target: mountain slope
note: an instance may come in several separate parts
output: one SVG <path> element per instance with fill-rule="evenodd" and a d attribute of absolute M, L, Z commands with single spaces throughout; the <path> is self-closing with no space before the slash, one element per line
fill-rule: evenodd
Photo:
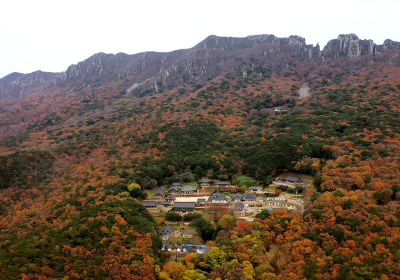
<path fill-rule="evenodd" d="M 215 266 L 213 255 L 187 257 L 182 269 L 209 279 L 238 277 L 246 272 L 255 279 L 372 279 L 399 279 L 400 206 L 396 197 L 399 193 L 400 85 L 399 43 L 387 40 L 380 46 L 351 34 L 330 41 L 322 50 L 317 46 L 307 45 L 302 37 L 278 38 L 272 35 L 261 35 L 238 38 L 209 37 L 192 48 L 169 53 L 115 54 L 96 54 L 61 73 L 12 74 L 0 80 L 0 241 L 0 273 L 13 279 L 80 278 L 106 279 L 111 277 L 146 279 L 169 275 L 168 267 L 161 268 L 160 241 L 157 235 L 157 226 L 148 213 L 130 197 L 128 185 L 134 181 L 146 190 L 177 181 L 192 182 L 204 176 L 219 180 L 235 181 L 240 175 L 246 175 L 265 185 L 282 172 L 306 173 L 315 177 L 315 187 L 305 190 L 306 212 L 271 211 L 271 216 L 251 223 L 226 217 L 214 225 L 216 231 L 215 241 L 221 263 Z"/>

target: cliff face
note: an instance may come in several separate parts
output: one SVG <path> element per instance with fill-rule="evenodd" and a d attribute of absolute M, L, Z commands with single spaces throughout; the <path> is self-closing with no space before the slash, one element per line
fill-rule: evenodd
<path fill-rule="evenodd" d="M 9 98 L 13 98 L 27 95 L 32 94 L 38 92 L 45 87 L 51 84 L 55 83 L 60 74 L 58 73 L 53 73 L 38 71 L 25 75 L 20 73 L 13 73 L 4 77 L 0 81 L 0 99 Z"/>
<path fill-rule="evenodd" d="M 105 77 L 112 80 L 117 78 L 121 78 L 129 76 L 136 76 L 137 81 L 146 79 L 157 74 L 162 67 L 167 67 L 178 57 L 185 51 L 176 51 L 169 53 L 163 53 L 149 52 L 132 55 L 128 55 L 124 53 L 119 53 L 115 55 L 111 54 L 99 53 L 92 56 L 86 60 L 75 65 L 71 65 L 67 70 L 65 75 L 64 80 L 80 80 L 84 79 L 89 80 L 97 79 L 99 77 Z"/>
<path fill-rule="evenodd" d="M 27 74 L 14 73 L 0 79 L 0 99 L 18 97 L 40 92 L 51 86 L 57 85 L 66 93 L 84 87 L 91 87 L 107 86 L 112 82 L 121 84 L 121 91 L 142 95 L 165 91 L 184 84 L 201 84 L 211 80 L 224 72 L 235 71 L 245 76 L 256 68 L 271 72 L 277 71 L 285 73 L 299 72 L 299 64 L 307 65 L 304 75 L 308 75 L 319 65 L 325 64 L 338 59 L 345 59 L 347 64 L 353 68 L 364 67 L 365 63 L 361 63 L 361 58 L 373 61 L 385 61 L 400 66 L 400 43 L 389 40 L 385 41 L 383 45 L 377 45 L 371 40 L 361 40 L 354 34 L 348 35 L 339 35 L 337 39 L 330 40 L 321 52 L 319 45 L 307 45 L 305 39 L 299 36 L 291 36 L 287 38 L 279 38 L 273 35 L 258 35 L 241 38 L 210 36 L 191 49 L 179 50 L 167 53 L 148 52 L 131 55 L 122 53 L 114 54 L 98 53 L 79 63 L 71 66 L 63 73 L 48 73 L 39 71 Z M 311 61 L 314 66 L 310 66 Z"/>
<path fill-rule="evenodd" d="M 400 42 L 396 42 L 389 39 L 385 40 L 383 45 L 382 48 L 385 49 L 395 49 L 400 50 Z"/>
<path fill-rule="evenodd" d="M 367 55 L 371 56 L 379 54 L 377 51 L 377 45 L 371 40 L 361 40 L 354 34 L 347 35 L 339 35 L 337 39 L 331 40 L 327 43 L 322 52 L 322 56 L 333 58 L 335 59 L 341 57 L 351 58 L 355 58 L 359 57 L 363 55 Z"/>

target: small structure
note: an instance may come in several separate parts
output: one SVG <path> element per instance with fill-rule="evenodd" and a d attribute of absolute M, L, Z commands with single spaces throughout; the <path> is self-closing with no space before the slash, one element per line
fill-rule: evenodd
<path fill-rule="evenodd" d="M 242 201 L 249 202 L 255 202 L 257 200 L 257 196 L 254 194 L 250 193 L 248 194 L 244 194 L 242 197 Z"/>
<path fill-rule="evenodd" d="M 216 184 L 218 188 L 230 188 L 231 186 L 229 181 L 218 181 L 214 184 Z"/>
<path fill-rule="evenodd" d="M 163 196 L 166 189 L 164 186 L 161 186 L 154 195 L 153 198 L 154 199 L 161 199 Z"/>
<path fill-rule="evenodd" d="M 168 225 L 164 226 L 160 231 L 161 235 L 172 234 L 174 230 L 174 228 L 172 226 Z"/>
<path fill-rule="evenodd" d="M 165 201 L 172 202 L 176 200 L 176 196 L 174 195 L 168 195 L 165 199 Z"/>
<path fill-rule="evenodd" d="M 172 185 L 174 187 L 180 187 L 181 184 L 178 182 L 173 182 Z"/>
<path fill-rule="evenodd" d="M 154 199 L 161 199 L 163 197 L 163 193 L 161 193 L 157 191 L 154 195 L 153 198 Z"/>
<path fill-rule="evenodd" d="M 204 198 L 198 198 L 196 203 L 197 205 L 204 204 L 206 203 L 206 199 Z"/>
<path fill-rule="evenodd" d="M 210 198 L 212 203 L 228 203 L 228 201 L 226 197 L 219 192 L 215 192 L 217 193 L 212 194 L 211 198 Z"/>
<path fill-rule="evenodd" d="M 196 205 L 196 203 L 194 202 L 175 202 L 172 210 L 176 212 L 180 212 L 185 213 L 190 212 L 194 212 Z"/>
<path fill-rule="evenodd" d="M 142 205 L 146 208 L 155 208 L 157 207 L 159 203 L 155 201 L 148 201 L 144 200 L 142 203 Z"/>
<path fill-rule="evenodd" d="M 196 249 L 196 252 L 199 254 L 204 254 L 205 252 L 205 250 L 203 249 L 198 248 L 200 249 Z"/>
<path fill-rule="evenodd" d="M 287 109 L 283 109 L 280 107 L 276 107 L 272 109 L 274 110 L 273 111 L 278 114 L 283 113 L 285 113 L 289 111 Z"/>
<path fill-rule="evenodd" d="M 172 202 L 168 201 L 164 201 L 160 203 L 165 207 L 167 207 L 171 206 Z"/>
<path fill-rule="evenodd" d="M 239 193 L 235 193 L 230 195 L 231 201 L 238 202 L 242 201 L 242 198 L 243 194 Z"/>
<path fill-rule="evenodd" d="M 260 193 L 264 190 L 263 189 L 261 186 L 251 186 L 249 189 L 250 191 Z"/>
<path fill-rule="evenodd" d="M 180 190 L 181 195 L 193 195 L 197 192 L 197 188 L 191 185 L 186 185 L 182 187 L 181 192 Z"/>
<path fill-rule="evenodd" d="M 210 188 L 212 183 L 211 180 L 207 179 L 209 178 L 204 178 L 200 180 L 201 184 L 201 187 L 204 188 Z"/>
<path fill-rule="evenodd" d="M 168 191 L 169 194 L 179 194 L 180 190 L 181 189 L 177 186 L 173 186 L 169 188 Z"/>
<path fill-rule="evenodd" d="M 277 182 L 281 182 L 298 183 L 303 183 L 303 180 L 302 179 L 298 177 L 287 176 L 285 177 L 278 177 L 274 180 Z"/>
<path fill-rule="evenodd" d="M 237 203 L 239 204 L 236 204 L 233 206 L 234 210 L 234 215 L 241 216 L 245 216 L 244 205 L 241 203 Z"/>
<path fill-rule="evenodd" d="M 255 194 L 249 193 L 242 194 L 240 193 L 236 193 L 238 194 L 233 194 L 230 196 L 231 200 L 231 201 L 236 202 L 244 201 L 247 202 L 255 202 L 257 200 L 257 196 Z"/>

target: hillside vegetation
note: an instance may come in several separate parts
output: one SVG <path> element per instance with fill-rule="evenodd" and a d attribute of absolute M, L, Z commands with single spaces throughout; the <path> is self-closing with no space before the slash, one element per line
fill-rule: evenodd
<path fill-rule="evenodd" d="M 147 53 L 130 56 L 98 54 L 77 65 L 73 65 L 62 75 L 52 75 L 55 80 L 28 87 L 24 92 L 14 86 L 25 82 L 16 74 L 13 85 L 4 77 L 0 82 L 0 279 L 314 279 L 400 279 L 400 160 L 400 76 L 399 43 L 387 40 L 383 46 L 372 45 L 351 35 L 333 40 L 321 51 L 297 36 L 286 38 L 266 37 L 230 38 L 210 37 L 192 49 L 163 54 Z M 162 245 L 157 224 L 137 199 L 129 196 L 128 185 L 134 181 L 146 190 L 177 181 L 192 182 L 205 176 L 221 180 L 233 180 L 242 175 L 250 176 L 265 185 L 282 172 L 304 173 L 314 176 L 315 188 L 305 199 L 309 204 L 304 214 L 293 211 L 275 210 L 258 218 L 253 223 L 227 216 L 211 223 L 214 230 L 212 251 L 204 255 L 190 253 L 179 263 L 167 262 L 160 252 Z M 355 54 L 338 44 L 344 40 L 358 44 L 360 52 Z"/>

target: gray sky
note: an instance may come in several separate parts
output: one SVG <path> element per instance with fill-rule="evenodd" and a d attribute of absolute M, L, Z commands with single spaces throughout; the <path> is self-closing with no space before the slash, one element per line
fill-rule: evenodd
<path fill-rule="evenodd" d="M 77 63 L 98 52 L 113 53 L 123 52 L 131 54 L 147 51 L 156 51 L 163 52 L 192 47 L 211 34 L 220 36 L 239 37 L 260 34 L 272 34 L 282 38 L 291 35 L 299 35 L 306 39 L 307 44 L 315 44 L 319 42 L 322 48 L 330 39 L 336 38 L 340 34 L 356 33 L 360 39 L 371 39 L 378 44 L 389 38 L 400 42 L 399 22 L 400 10 L 400 0 L 337 0 L 333 1 L 295 0 L 256 0 L 239 1 L 211 0 L 192 1 L 174 0 L 132 0 L 128 1 L 116 0 L 109 1 L 75 0 L 64 1 L 58 0 L 5 0 L 0 2 L 0 78 L 13 72 L 29 73 L 38 70 L 53 72 L 65 71 L 69 65 Z"/>

